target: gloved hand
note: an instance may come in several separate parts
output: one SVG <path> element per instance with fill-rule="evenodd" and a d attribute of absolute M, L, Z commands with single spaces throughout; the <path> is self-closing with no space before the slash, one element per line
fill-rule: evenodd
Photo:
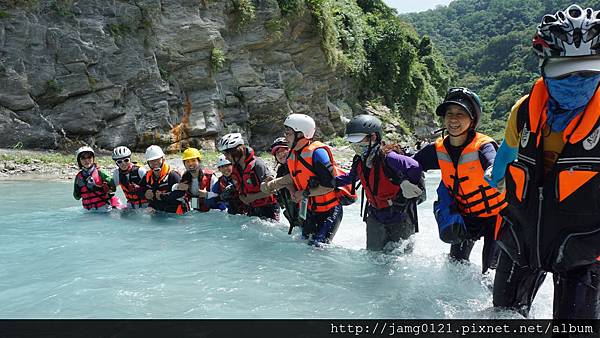
<path fill-rule="evenodd" d="M 400 185 L 402 192 L 403 196 L 408 199 L 419 197 L 423 192 L 421 188 L 407 180 L 403 180 Z"/>

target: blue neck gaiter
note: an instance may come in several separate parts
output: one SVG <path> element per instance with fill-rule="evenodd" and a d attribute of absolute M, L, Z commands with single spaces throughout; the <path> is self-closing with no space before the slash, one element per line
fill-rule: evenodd
<path fill-rule="evenodd" d="M 600 81 L 600 73 L 593 76 L 589 76 L 573 75 L 563 79 L 544 78 L 550 97 L 547 104 L 548 110 L 547 114 L 548 118 L 547 123 L 553 132 L 562 132 L 571 121 L 585 110 L 586 106 L 594 95 Z"/>

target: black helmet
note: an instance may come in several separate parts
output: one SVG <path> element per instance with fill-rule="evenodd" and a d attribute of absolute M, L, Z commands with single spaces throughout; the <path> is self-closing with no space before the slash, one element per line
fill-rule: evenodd
<path fill-rule="evenodd" d="M 479 96 L 467 88 L 461 87 L 449 88 L 443 102 L 437 107 L 436 112 L 437 115 L 442 117 L 444 116 L 449 105 L 455 104 L 460 106 L 467 111 L 473 121 L 473 129 L 477 127 L 482 112 L 481 103 Z"/>
<path fill-rule="evenodd" d="M 279 137 L 275 139 L 270 147 L 271 152 L 274 156 L 275 155 L 275 151 L 280 147 L 288 147 L 288 145 L 287 141 L 285 137 Z"/>
<path fill-rule="evenodd" d="M 381 138 L 382 130 L 382 123 L 377 117 L 369 115 L 364 114 L 353 117 L 346 125 L 346 137 L 349 142 L 353 143 L 360 142 L 365 136 L 374 133 L 376 133 L 380 139 Z"/>
<path fill-rule="evenodd" d="M 270 147 L 270 149 L 272 149 L 277 146 L 287 146 L 287 141 L 285 137 L 279 137 L 275 139 Z"/>

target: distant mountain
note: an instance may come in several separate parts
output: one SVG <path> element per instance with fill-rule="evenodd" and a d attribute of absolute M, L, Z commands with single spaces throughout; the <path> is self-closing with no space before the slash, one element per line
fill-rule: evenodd
<path fill-rule="evenodd" d="M 457 77 L 452 84 L 456 86 L 466 86 L 476 91 L 484 102 L 484 114 L 480 130 L 498 139 L 502 139 L 505 122 L 510 109 L 517 99 L 528 92 L 533 82 L 539 75 L 538 62 L 532 51 L 531 42 L 536 27 L 543 15 L 565 9 L 572 4 L 572 0 L 455 0 L 447 6 L 414 14 L 401 15 L 402 18 L 412 23 L 421 36 L 429 36 L 437 48 L 443 53 L 449 66 L 456 71 Z M 579 1 L 579 5 L 584 8 L 589 7 L 600 11 L 600 1 Z"/>

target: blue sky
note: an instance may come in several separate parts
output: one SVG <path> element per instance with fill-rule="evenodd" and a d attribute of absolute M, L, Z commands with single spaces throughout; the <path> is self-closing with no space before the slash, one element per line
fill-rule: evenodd
<path fill-rule="evenodd" d="M 397 9 L 398 13 L 402 13 L 423 11 L 434 8 L 438 5 L 446 5 L 452 1 L 450 0 L 383 0 L 389 6 Z"/>

